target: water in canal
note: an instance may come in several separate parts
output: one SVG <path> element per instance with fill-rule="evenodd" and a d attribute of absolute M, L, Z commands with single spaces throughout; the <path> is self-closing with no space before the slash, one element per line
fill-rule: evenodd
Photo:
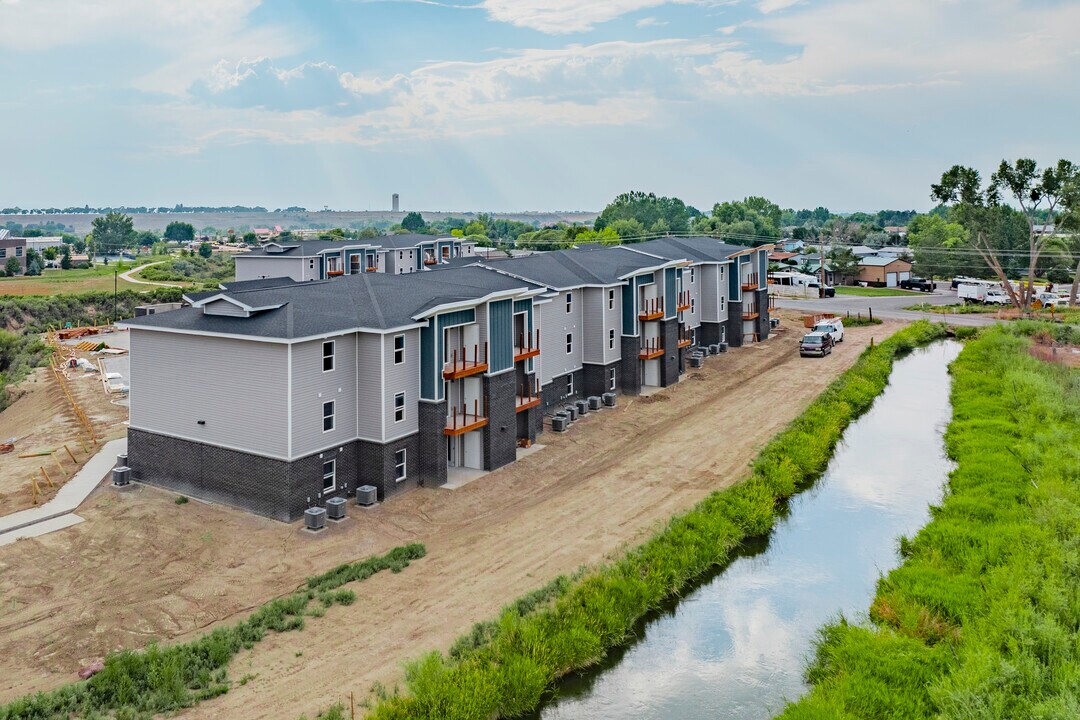
<path fill-rule="evenodd" d="M 557 688 L 557 696 L 535 715 L 543 720 L 704 719 L 761 720 L 772 717 L 808 690 L 802 677 L 817 629 L 842 612 L 849 618 L 864 618 L 879 576 L 897 565 L 896 538 L 912 534 L 928 521 L 928 505 L 939 501 L 951 466 L 944 454 L 942 434 L 950 417 L 948 364 L 960 352 L 960 343 L 945 340 L 919 350 L 896 362 L 889 385 L 867 414 L 849 426 L 824 476 L 811 488 L 792 499 L 786 516 L 778 521 L 770 536 L 751 545 L 730 565 L 644 625 L 636 641 L 591 672 L 566 678 Z M 782 402 L 782 380 L 775 400 Z"/>

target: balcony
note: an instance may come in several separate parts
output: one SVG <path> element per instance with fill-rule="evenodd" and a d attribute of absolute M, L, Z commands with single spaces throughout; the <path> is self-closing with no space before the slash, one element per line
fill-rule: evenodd
<path fill-rule="evenodd" d="M 659 338 L 646 340 L 640 349 L 639 356 L 639 360 L 651 360 L 664 356 L 664 349 Z"/>
<path fill-rule="evenodd" d="M 483 345 L 474 345 L 470 348 L 466 347 L 456 348 L 450 353 L 450 361 L 444 364 L 443 373 L 443 378 L 447 380 L 455 380 L 488 371 L 488 349 L 486 341 Z"/>
<path fill-rule="evenodd" d="M 689 291 L 685 291 L 679 294 L 677 304 L 677 312 L 683 312 L 691 309 L 691 300 Z"/>
<path fill-rule="evenodd" d="M 538 356 L 540 352 L 539 342 L 540 338 L 538 329 L 532 333 L 522 333 L 518 335 L 514 350 L 514 362 L 517 363 Z"/>
<path fill-rule="evenodd" d="M 434 265 L 438 263 L 437 259 L 434 257 L 429 255 L 424 257 L 423 262 L 424 266 Z"/>
<path fill-rule="evenodd" d="M 747 321 L 757 319 L 759 316 L 759 314 L 756 307 L 750 307 L 748 308 L 744 308 L 742 314 L 742 320 Z"/>
<path fill-rule="evenodd" d="M 365 268 L 365 272 L 376 272 L 378 271 L 378 267 L 376 266 L 370 266 Z"/>
<path fill-rule="evenodd" d="M 662 319 L 664 316 L 663 302 L 658 298 L 654 298 L 645 300 L 641 309 L 638 315 L 639 320 L 644 321 L 653 321 Z"/>
<path fill-rule="evenodd" d="M 481 408 L 478 400 L 474 400 L 471 407 L 464 403 L 461 407 L 453 406 L 446 419 L 446 425 L 444 429 L 444 436 L 457 436 L 483 427 L 488 424 L 488 417 L 479 413 L 482 408 L 486 414 L 486 407 Z"/>
<path fill-rule="evenodd" d="M 329 277 L 344 276 L 344 270 L 338 270 L 328 270 L 325 274 Z"/>
<path fill-rule="evenodd" d="M 745 291 L 751 291 L 759 289 L 759 276 L 756 274 L 750 274 L 742 279 L 741 284 L 741 289 Z"/>

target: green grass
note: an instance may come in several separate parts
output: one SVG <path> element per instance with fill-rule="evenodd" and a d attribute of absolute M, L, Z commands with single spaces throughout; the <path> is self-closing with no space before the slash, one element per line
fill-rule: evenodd
<path fill-rule="evenodd" d="M 383 570 L 399 572 L 426 553 L 423 545 L 414 544 L 395 548 L 384 555 L 340 566 L 322 575 L 310 578 L 302 589 L 263 605 L 244 620 L 230 627 L 219 628 L 191 642 L 164 647 L 153 644 L 141 651 L 123 651 L 107 656 L 103 670 L 87 681 L 74 683 L 50 692 L 24 697 L 0 708 L 0 720 L 58 720 L 72 717 L 141 719 L 191 706 L 201 701 L 226 693 L 231 685 L 226 674 L 229 663 L 236 654 L 262 640 L 269 631 L 284 632 L 304 629 L 304 616 L 320 616 L 334 604 L 350 604 L 355 601 L 355 592 L 339 589 L 346 583 L 361 581 Z M 307 607 L 316 598 L 320 603 L 314 613 Z M 330 712 L 326 717 L 341 717 Z"/>
<path fill-rule="evenodd" d="M 926 302 L 904 307 L 903 309 L 911 311 L 941 314 L 993 314 L 1004 308 L 996 305 L 968 304 L 963 303 L 948 305 L 933 305 Z"/>
<path fill-rule="evenodd" d="M 922 295 L 927 294 L 920 291 L 912 291 L 896 288 L 849 286 L 837 286 L 835 289 L 838 295 L 864 296 L 871 297 Z"/>
<path fill-rule="evenodd" d="M 101 266 L 97 265 L 84 269 L 45 269 L 40 276 L 19 276 L 0 279 L 0 295 L 46 295 L 50 294 L 101 291 L 112 291 L 114 284 L 114 271 L 124 272 L 136 266 L 149 262 L 151 258 L 145 257 L 133 262 L 127 261 Z M 139 289 L 141 286 L 118 279 L 116 283 L 120 290 Z"/>
<path fill-rule="evenodd" d="M 814 481 L 824 470 L 843 431 L 852 420 L 867 410 L 884 388 L 896 357 L 944 335 L 944 327 L 919 321 L 862 354 L 854 366 L 835 381 L 796 420 L 765 447 L 753 463 L 749 479 L 733 488 L 713 493 L 689 511 L 671 519 L 663 530 L 616 561 L 571 578 L 562 578 L 505 609 L 497 619 L 480 625 L 454 645 L 449 658 L 436 651 L 406 665 L 406 692 L 376 696 L 368 717 L 376 720 L 419 719 L 461 720 L 519 716 L 534 709 L 557 678 L 597 663 L 610 649 L 626 642 L 642 617 L 671 597 L 679 595 L 710 570 L 727 563 L 744 538 L 763 535 L 771 529 L 782 501 Z"/>
<path fill-rule="evenodd" d="M 814 690 L 783 713 L 785 720 L 868 718 L 944 719 L 991 718 L 1080 718 L 1080 373 L 1029 357 L 1027 334 L 1047 332 L 1066 342 L 1080 340 L 1078 328 L 1023 322 L 981 330 L 951 367 L 953 418 L 946 434 L 947 449 L 957 466 L 950 476 L 948 496 L 932 512 L 932 521 L 913 538 L 898 541 L 903 564 L 880 580 L 867 623 L 854 624 L 841 620 L 823 629 L 808 676 Z"/>

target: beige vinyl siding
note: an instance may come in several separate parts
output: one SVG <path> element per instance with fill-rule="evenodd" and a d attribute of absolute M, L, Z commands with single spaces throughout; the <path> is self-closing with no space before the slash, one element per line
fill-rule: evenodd
<path fill-rule="evenodd" d="M 288 348 L 281 344 L 172 333 L 132 328 L 130 332 L 130 423 L 133 428 L 266 456 L 287 458 Z"/>
<path fill-rule="evenodd" d="M 401 333 L 391 333 L 383 336 L 385 371 L 383 387 L 383 404 L 384 429 L 383 442 L 413 434 L 418 431 L 419 367 L 419 331 L 414 329 Z M 405 335 L 405 357 L 402 365 L 394 365 L 394 337 L 400 334 Z M 394 422 L 395 396 L 400 392 L 405 392 L 405 419 L 399 423 Z M 361 414 L 368 411 L 364 408 L 360 408 Z"/>
<path fill-rule="evenodd" d="M 383 415 L 380 410 L 383 404 L 382 393 L 382 342 L 380 334 L 358 333 L 353 336 L 357 347 L 356 355 L 357 391 L 355 410 L 357 421 L 357 434 L 360 439 L 376 442 L 382 442 L 383 435 L 382 426 Z"/>
<path fill-rule="evenodd" d="M 354 333 L 338 337 L 293 344 L 292 352 L 292 458 L 300 457 L 337 445 L 343 445 L 356 438 L 357 416 L 356 409 L 357 377 Z M 335 340 L 335 369 L 323 373 L 323 341 Z M 333 431 L 323 432 L 323 402 L 335 402 L 335 424 Z"/>
<path fill-rule="evenodd" d="M 274 257 L 258 256 L 246 257 L 239 254 L 236 258 L 236 281 L 243 281 L 254 280 L 264 278 L 289 277 L 297 281 L 305 280 L 303 271 L 306 260 L 296 257 Z"/>

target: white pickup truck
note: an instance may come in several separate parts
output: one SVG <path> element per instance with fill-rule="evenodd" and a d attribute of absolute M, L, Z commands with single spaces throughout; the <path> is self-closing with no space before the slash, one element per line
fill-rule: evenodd
<path fill-rule="evenodd" d="M 957 295 L 958 299 L 971 303 L 977 302 L 987 304 L 1010 305 L 1011 301 L 1005 290 L 995 283 L 984 281 L 973 281 L 960 284 L 957 289 Z"/>

